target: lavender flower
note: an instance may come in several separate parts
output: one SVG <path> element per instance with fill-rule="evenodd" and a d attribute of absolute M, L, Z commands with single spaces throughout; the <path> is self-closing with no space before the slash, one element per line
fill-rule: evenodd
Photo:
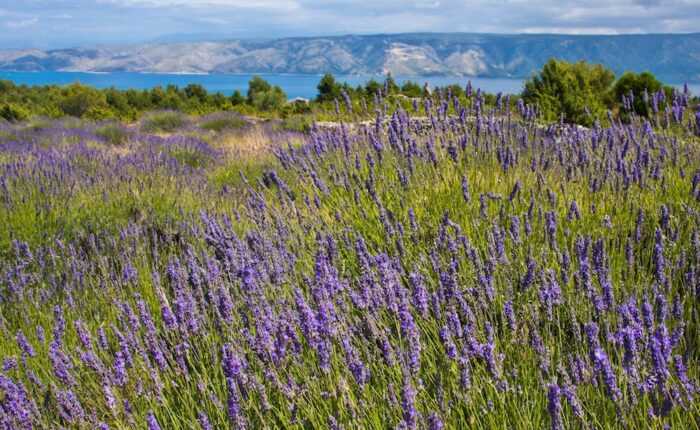
<path fill-rule="evenodd" d="M 515 316 L 513 308 L 513 304 L 511 300 L 509 300 L 504 303 L 503 312 L 509 327 L 511 331 L 516 331 L 516 323 Z"/>
<path fill-rule="evenodd" d="M 433 412 L 429 415 L 428 420 L 428 429 L 431 430 L 442 430 L 444 429 L 444 425 L 438 414 L 435 412 Z"/>
<path fill-rule="evenodd" d="M 463 198 L 466 203 L 470 203 L 471 197 L 468 180 L 466 176 L 462 176 L 461 183 L 462 194 Z"/>
<path fill-rule="evenodd" d="M 27 339 L 24 335 L 21 330 L 17 332 L 16 339 L 17 343 L 19 347 L 22 351 L 24 355 L 31 357 L 35 357 L 35 352 L 33 348 Z"/>
<path fill-rule="evenodd" d="M 408 378 L 405 378 L 402 393 L 402 398 L 401 402 L 403 413 L 403 422 L 408 429 L 415 429 L 417 426 L 418 413 L 415 408 L 416 392 Z"/>
<path fill-rule="evenodd" d="M 148 430 L 161 430 L 161 428 L 155 416 L 152 411 L 147 413 L 147 418 L 146 418 Z"/>
<path fill-rule="evenodd" d="M 560 398 L 561 398 L 561 391 L 558 385 L 554 384 L 550 384 L 548 388 L 548 411 L 550 415 L 551 422 L 551 426 L 552 430 L 563 430 L 563 425 L 561 417 L 562 409 Z"/>

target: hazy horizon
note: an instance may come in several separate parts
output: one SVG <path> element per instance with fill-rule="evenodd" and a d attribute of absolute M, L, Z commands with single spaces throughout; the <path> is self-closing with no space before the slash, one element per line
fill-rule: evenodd
<path fill-rule="evenodd" d="M 371 2 L 344 0 L 331 3 L 317 0 L 95 0 L 27 0 L 20 3 L 1 0 L 0 8 L 0 49 L 54 49 L 89 46 L 138 44 L 142 43 L 242 39 L 270 39 L 298 37 L 416 33 L 564 34 L 597 35 L 693 33 L 700 29 L 700 0 L 625 0 L 611 3 L 603 1 L 507 0 L 495 2 L 487 0 L 417 0 L 413 1 L 383 0 Z"/>

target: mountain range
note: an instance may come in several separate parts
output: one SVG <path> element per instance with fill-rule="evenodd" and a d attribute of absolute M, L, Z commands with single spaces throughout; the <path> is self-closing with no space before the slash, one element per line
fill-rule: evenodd
<path fill-rule="evenodd" d="M 344 75 L 366 75 L 391 73 L 396 76 L 425 76 L 430 75 L 523 78 L 531 76 L 551 57 L 572 61 L 582 60 L 604 64 L 619 73 L 626 71 L 650 71 L 668 82 L 700 82 L 700 34 L 577 35 L 522 34 L 427 33 L 358 35 L 251 40 L 247 39 L 166 43 L 162 42 L 137 45 L 45 50 L 34 49 L 14 50 L 0 50 L 0 70 L 28 71 L 139 72 L 168 73 L 293 73 L 318 74 L 327 72 Z"/>

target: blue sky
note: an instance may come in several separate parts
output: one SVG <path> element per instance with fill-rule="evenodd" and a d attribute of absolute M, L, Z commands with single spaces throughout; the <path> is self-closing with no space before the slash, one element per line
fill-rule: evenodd
<path fill-rule="evenodd" d="M 537 32 L 602 34 L 700 31 L 700 0 L 591 0 L 585 1 L 563 0 L 378 0 L 370 1 L 348 0 L 330 1 L 314 0 L 0 0 L 0 48 L 47 48 L 142 42 L 156 40 L 243 38 L 266 38 L 313 35 L 387 33 L 421 31 L 444 32 L 460 31 L 464 32 L 533 33 Z"/>

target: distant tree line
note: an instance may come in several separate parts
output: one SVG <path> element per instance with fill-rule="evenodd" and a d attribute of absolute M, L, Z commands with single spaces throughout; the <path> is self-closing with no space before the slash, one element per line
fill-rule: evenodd
<path fill-rule="evenodd" d="M 425 86 L 421 86 L 417 83 L 411 80 L 405 81 L 403 85 L 399 86 L 392 76 L 388 74 L 382 83 L 372 78 L 364 84 L 353 87 L 346 83 L 339 83 L 332 74 L 325 74 L 321 79 L 317 87 L 318 93 L 316 100 L 318 102 L 331 102 L 337 100 L 343 100 L 347 95 L 352 99 L 364 98 L 369 99 L 374 98 L 377 94 L 390 95 L 401 95 L 412 98 L 418 98 L 427 96 L 429 92 Z"/>
<path fill-rule="evenodd" d="M 145 112 L 157 110 L 171 110 L 194 114 L 205 114 L 218 111 L 236 111 L 246 114 L 286 118 L 304 116 L 309 113 L 361 114 L 372 115 L 375 109 L 385 107 L 388 99 L 395 106 L 416 107 L 416 100 L 445 93 L 462 100 L 472 96 L 470 86 L 465 87 L 456 84 L 434 89 L 409 80 L 399 85 L 390 74 L 381 82 L 372 78 L 363 85 L 354 86 L 338 81 L 332 74 L 326 74 L 319 80 L 316 99 L 310 101 L 298 100 L 290 102 L 281 87 L 272 85 L 260 76 L 254 76 L 249 82 L 246 95 L 236 90 L 229 97 L 219 92 L 208 92 L 202 85 L 192 84 L 182 87 L 171 85 L 142 90 L 133 89 L 121 90 L 115 88 L 99 89 L 81 84 L 37 86 L 16 85 L 10 81 L 0 81 L 0 118 L 10 121 L 21 121 L 34 116 L 58 117 L 69 116 L 96 120 L 111 119 L 130 121 L 137 119 Z M 616 80 L 613 72 L 603 66 L 582 62 L 572 63 L 553 59 L 546 63 L 540 72 L 525 82 L 522 94 L 506 98 L 514 105 L 520 98 L 526 103 L 537 107 L 540 118 L 546 121 L 563 121 L 591 126 L 596 120 L 604 120 L 608 111 L 615 111 L 625 118 L 635 115 L 647 117 L 672 102 L 674 89 L 664 85 L 650 73 L 626 73 Z M 503 99 L 500 95 L 479 93 L 486 105 L 502 104 Z"/>
<path fill-rule="evenodd" d="M 6 80 L 0 81 L 0 117 L 10 121 L 20 121 L 35 115 L 54 117 L 70 116 L 96 120 L 107 119 L 134 120 L 144 112 L 156 110 L 172 110 L 195 114 L 204 114 L 219 111 L 236 110 L 258 112 L 281 110 L 287 103 L 287 96 L 279 86 L 273 86 L 263 79 L 256 76 L 249 83 L 249 89 L 245 97 L 239 90 L 228 96 L 218 92 L 208 92 L 202 85 L 192 84 L 182 87 L 171 85 L 142 90 L 133 89 L 121 90 L 115 88 L 99 89 L 78 83 L 62 86 L 55 85 L 39 86 L 18 85 Z"/>
<path fill-rule="evenodd" d="M 313 108 L 333 110 L 334 103 L 346 97 L 355 101 L 364 99 L 371 105 L 374 98 L 396 95 L 419 98 L 427 95 L 427 88 L 409 80 L 400 87 L 390 75 L 382 82 L 372 79 L 362 86 L 352 87 L 345 83 L 338 83 L 332 75 L 326 74 L 318 84 L 318 95 L 314 100 L 289 102 L 287 96 L 281 87 L 272 85 L 260 76 L 255 76 L 249 81 L 247 93 L 243 94 L 237 90 L 228 96 L 218 92 L 208 92 L 202 85 L 192 84 L 182 87 L 171 85 L 142 90 L 134 89 L 121 90 L 114 88 L 99 89 L 78 83 L 62 86 L 57 85 L 35 86 L 18 85 L 8 80 L 0 80 L 0 118 L 10 121 L 20 121 L 35 116 L 58 117 L 69 116 L 97 120 L 107 119 L 134 120 L 145 112 L 157 110 L 171 110 L 194 114 L 205 114 L 213 112 L 233 110 L 249 114 L 285 116 L 309 113 Z"/>

